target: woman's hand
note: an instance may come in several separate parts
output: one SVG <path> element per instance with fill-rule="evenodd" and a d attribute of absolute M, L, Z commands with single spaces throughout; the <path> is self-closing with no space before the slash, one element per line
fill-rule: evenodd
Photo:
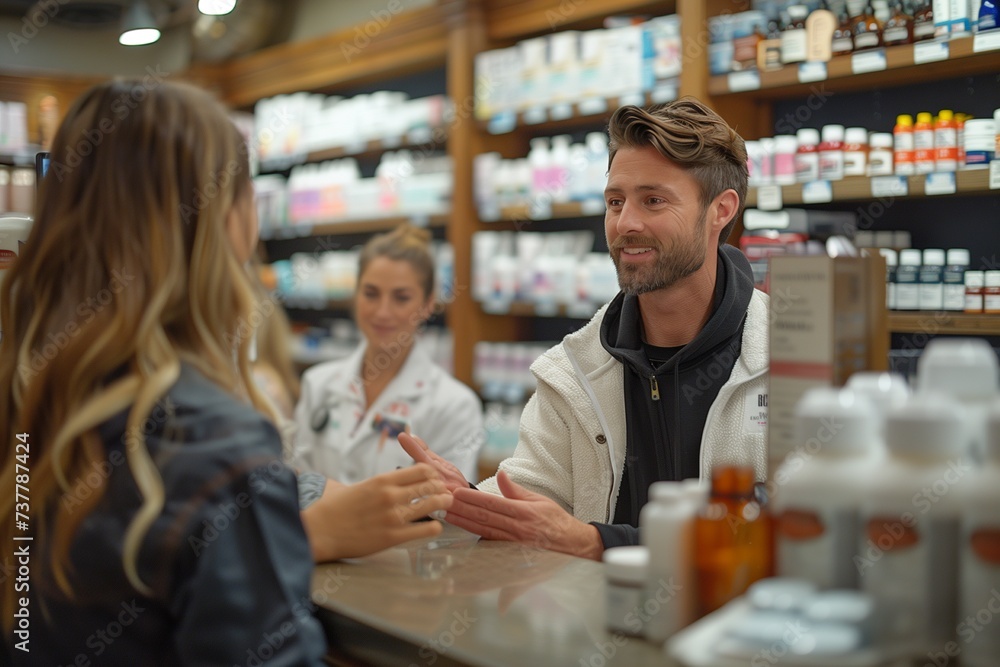
<path fill-rule="evenodd" d="M 435 536 L 441 532 L 443 526 L 437 521 L 411 523 L 437 510 L 446 509 L 451 505 L 452 496 L 432 466 L 420 464 L 379 475 L 353 485 L 344 485 L 329 480 L 320 498 L 300 513 L 315 560 L 319 562 L 367 555 L 410 540 Z"/>
<path fill-rule="evenodd" d="M 453 492 L 457 489 L 469 489 L 469 483 L 457 467 L 431 450 L 422 439 L 408 433 L 401 433 L 398 437 L 398 441 L 405 451 L 415 462 L 429 465 L 439 474 L 449 492 Z"/>

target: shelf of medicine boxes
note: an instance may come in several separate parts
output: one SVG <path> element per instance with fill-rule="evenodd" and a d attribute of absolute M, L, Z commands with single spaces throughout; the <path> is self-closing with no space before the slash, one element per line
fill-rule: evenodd
<path fill-rule="evenodd" d="M 482 222 L 504 230 L 524 222 L 544 222 L 549 220 L 572 219 L 591 217 L 604 216 L 606 208 L 603 202 L 599 199 L 593 199 L 582 202 L 575 202 L 544 204 L 539 204 L 533 209 L 531 205 L 527 204 L 507 206 L 491 211 L 478 209 L 479 218 Z"/>
<path fill-rule="evenodd" d="M 400 215 L 381 218 L 349 219 L 320 223 L 312 225 L 302 224 L 273 228 L 261 229 L 260 236 L 262 240 L 275 240 L 336 235 L 363 234 L 372 234 L 391 230 L 407 221 L 417 227 L 438 228 L 446 228 L 450 216 L 446 214 L 425 216 L 408 216 Z"/>
<path fill-rule="evenodd" d="M 320 162 L 347 157 L 353 157 L 362 159 L 379 157 L 383 153 L 390 150 L 431 148 L 435 150 L 444 150 L 445 146 L 443 142 L 435 141 L 435 137 L 441 136 L 441 132 L 447 132 L 446 128 L 424 128 L 411 131 L 401 137 L 390 137 L 379 140 L 373 140 L 342 146 L 337 146 L 297 155 L 277 157 L 260 162 L 260 173 L 272 173 L 285 171 L 295 166 Z"/>
<path fill-rule="evenodd" d="M 924 82 L 997 72 L 1000 53 L 1000 31 L 990 31 L 970 37 L 955 38 L 948 41 L 927 41 L 909 45 L 894 46 L 835 57 L 827 63 L 796 64 L 771 71 L 750 70 L 710 77 L 708 90 L 713 95 L 730 95 L 764 98 L 794 97 L 809 94 L 821 82 L 824 91 L 837 92 L 866 89 L 878 85 L 898 85 L 909 80 Z"/>
<path fill-rule="evenodd" d="M 1000 335 L 1000 315 L 988 314 L 971 314 L 945 311 L 935 312 L 900 312 L 890 311 L 888 315 L 888 330 L 893 333 L 920 333 L 930 335 L 968 335 L 973 336 Z"/>
<path fill-rule="evenodd" d="M 820 204 L 835 201 L 859 201 L 877 198 L 914 198 L 947 194 L 968 195 L 1000 194 L 1000 189 L 990 189 L 990 169 L 975 169 L 955 171 L 953 180 L 950 173 L 925 174 L 905 176 L 847 177 L 839 180 L 781 186 L 766 186 L 748 189 L 746 207 L 759 207 L 762 191 L 766 190 L 764 199 L 769 200 L 768 208 L 780 208 L 785 205 Z M 780 189 L 780 202 L 773 197 L 775 189 Z M 824 183 L 830 183 L 828 191 Z"/>
<path fill-rule="evenodd" d="M 595 314 L 602 304 L 579 304 L 575 306 L 568 306 L 564 304 L 539 304 L 522 301 L 504 302 L 495 301 L 481 303 L 482 311 L 489 315 L 496 315 L 516 317 L 554 317 L 589 320 Z"/>

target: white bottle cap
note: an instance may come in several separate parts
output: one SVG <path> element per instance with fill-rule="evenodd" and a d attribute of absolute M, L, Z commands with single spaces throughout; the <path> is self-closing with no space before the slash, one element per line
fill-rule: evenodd
<path fill-rule="evenodd" d="M 760 580 L 752 584 L 747 591 L 747 598 L 755 609 L 782 612 L 800 610 L 807 604 L 811 596 L 816 593 L 817 589 L 816 585 L 808 581 L 799 579 L 780 577 L 773 577 Z"/>
<path fill-rule="evenodd" d="M 877 439 L 878 417 L 872 405 L 859 394 L 849 389 L 838 389 L 830 387 L 819 387 L 808 390 L 795 408 L 796 438 L 799 443 L 819 442 L 822 454 L 859 454 L 869 452 Z"/>
<path fill-rule="evenodd" d="M 660 502 L 661 501 L 669 502 L 683 498 L 684 491 L 680 482 L 668 481 L 656 482 L 650 485 L 648 495 L 650 501 Z"/>
<path fill-rule="evenodd" d="M 822 138 L 824 142 L 837 141 L 844 141 L 845 129 L 843 125 L 831 124 L 832 125 L 827 125 L 822 128 Z"/>
<path fill-rule="evenodd" d="M 817 145 L 820 140 L 820 134 L 817 129 L 809 128 L 802 128 L 797 131 L 796 135 L 799 145 Z"/>
<path fill-rule="evenodd" d="M 869 140 L 868 137 L 868 129 L 861 127 L 852 127 L 845 130 L 845 137 L 846 143 L 867 145 Z"/>
<path fill-rule="evenodd" d="M 992 348 L 985 340 L 970 338 L 937 338 L 928 344 L 918 362 L 918 393 L 926 391 L 939 391 L 961 399 L 985 400 L 994 397 L 998 392 L 998 364 L 997 357 Z"/>
<path fill-rule="evenodd" d="M 907 248 L 902 250 L 899 257 L 899 266 L 920 266 L 922 262 L 922 252 L 918 249 Z"/>
<path fill-rule="evenodd" d="M 606 577 L 611 580 L 638 583 L 644 583 L 646 578 L 649 559 L 649 552 L 647 547 L 639 546 L 623 546 L 605 550 L 602 557 L 604 564 Z"/>
<path fill-rule="evenodd" d="M 886 419 L 885 440 L 889 451 L 897 455 L 948 458 L 965 454 L 968 447 L 969 435 L 966 416 L 959 403 L 947 394 L 928 390 L 914 395 L 904 404 L 891 409 Z"/>
<path fill-rule="evenodd" d="M 797 151 L 798 145 L 798 140 L 796 136 L 792 135 L 779 135 L 775 137 L 775 152 L 779 154 L 786 153 L 793 153 Z"/>
<path fill-rule="evenodd" d="M 943 266 L 945 263 L 945 251 L 942 249 L 925 249 L 923 252 L 923 265 L 928 265 Z"/>
<path fill-rule="evenodd" d="M 869 140 L 871 148 L 894 148 L 894 141 L 892 133 L 872 133 Z"/>
<path fill-rule="evenodd" d="M 947 249 L 947 265 L 956 266 L 970 266 L 970 253 L 968 249 L 960 248 Z"/>
<path fill-rule="evenodd" d="M 985 280 L 983 271 L 979 270 L 969 270 L 965 272 L 965 286 L 972 288 L 980 288 L 984 287 Z"/>
<path fill-rule="evenodd" d="M 896 266 L 898 262 L 898 257 L 897 253 L 894 249 L 888 248 L 879 248 L 879 252 L 881 256 L 885 258 L 887 266 Z"/>
<path fill-rule="evenodd" d="M 846 387 L 859 395 L 862 400 L 867 399 L 874 403 L 877 412 L 883 416 L 894 407 L 905 404 L 911 393 L 905 378 L 897 372 L 855 372 L 849 379 Z"/>
<path fill-rule="evenodd" d="M 990 270 L 984 272 L 985 278 L 984 283 L 986 287 L 1000 287 L 1000 271 L 996 270 Z"/>

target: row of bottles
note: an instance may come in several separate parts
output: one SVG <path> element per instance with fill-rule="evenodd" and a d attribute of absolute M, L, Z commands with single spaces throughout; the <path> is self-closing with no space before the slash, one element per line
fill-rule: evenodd
<path fill-rule="evenodd" d="M 963 633 L 968 621 L 992 604 L 1000 585 L 1000 425 L 997 355 L 983 340 L 933 340 L 919 361 L 916 395 L 911 396 L 901 377 L 873 374 L 854 375 L 844 390 L 826 388 L 809 391 L 797 407 L 798 448 L 775 473 L 777 530 L 777 569 L 782 576 L 801 578 L 821 588 L 860 589 L 873 597 L 882 614 L 879 639 L 929 658 L 958 646 L 962 664 L 977 667 L 992 665 L 1000 651 L 1000 632 Z"/>

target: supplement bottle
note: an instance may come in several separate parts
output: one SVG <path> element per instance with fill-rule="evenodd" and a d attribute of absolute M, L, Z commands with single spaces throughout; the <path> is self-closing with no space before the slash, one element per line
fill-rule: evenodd
<path fill-rule="evenodd" d="M 845 128 L 841 125 L 827 125 L 822 128 L 822 141 L 819 147 L 820 179 L 827 180 L 841 180 L 844 175 L 844 142 Z"/>
<path fill-rule="evenodd" d="M 774 138 L 775 153 L 774 158 L 774 183 L 780 185 L 790 185 L 796 183 L 795 162 L 798 146 L 798 141 L 795 135 L 779 135 Z"/>
<path fill-rule="evenodd" d="M 943 309 L 943 297 L 944 293 L 943 274 L 946 257 L 944 250 L 940 249 L 924 249 L 922 257 L 922 264 L 920 268 L 918 298 L 919 310 L 926 311 L 939 311 Z"/>
<path fill-rule="evenodd" d="M 983 294 L 983 312 L 986 314 L 1000 314 L 1000 271 L 993 270 L 984 271 L 985 275 Z"/>
<path fill-rule="evenodd" d="M 893 150 L 894 142 L 893 135 L 889 133 L 873 133 L 870 137 L 870 146 L 868 168 L 868 176 L 877 176 L 892 175 L 894 169 Z"/>
<path fill-rule="evenodd" d="M 984 307 L 984 285 L 985 279 L 984 272 L 980 270 L 971 270 L 965 272 L 965 303 L 964 312 L 972 314 L 978 314 L 983 313 Z"/>
<path fill-rule="evenodd" d="M 913 17 L 906 14 L 902 0 L 897 0 L 894 4 L 893 9 L 893 13 L 884 26 L 883 33 L 883 42 L 886 47 L 896 45 L 909 44 L 913 42 Z"/>
<path fill-rule="evenodd" d="M 795 157 L 795 169 L 797 182 L 808 182 L 818 180 L 820 171 L 819 162 L 819 149 L 820 135 L 818 130 L 810 128 L 801 128 L 797 133 L 798 148 Z"/>
<path fill-rule="evenodd" d="M 900 251 L 899 264 L 896 274 L 896 309 L 907 311 L 919 309 L 919 274 L 922 261 L 922 255 L 920 250 L 907 248 Z"/>
<path fill-rule="evenodd" d="M 956 171 L 958 162 L 957 124 L 952 110 L 941 110 L 935 123 L 934 130 L 935 162 L 935 171 Z"/>
<path fill-rule="evenodd" d="M 861 127 L 846 128 L 844 147 L 844 165 L 843 172 L 845 176 L 865 176 L 867 172 L 868 154 L 869 150 L 868 141 L 868 131 Z"/>
<path fill-rule="evenodd" d="M 935 144 L 935 132 L 931 114 L 927 112 L 922 112 L 918 114 L 913 133 L 914 143 L 914 167 L 915 173 L 929 173 L 934 171 L 936 167 Z"/>
<path fill-rule="evenodd" d="M 804 62 L 807 57 L 807 38 L 806 21 L 809 11 L 805 5 L 791 5 L 787 10 L 789 21 L 781 35 L 781 41 L 782 63 L 786 64 Z"/>
<path fill-rule="evenodd" d="M 968 250 L 963 248 L 953 248 L 947 250 L 946 261 L 943 273 L 943 311 L 963 312 L 965 308 L 965 275 L 970 263 L 970 254 Z"/>
<path fill-rule="evenodd" d="M 854 18 L 852 25 L 855 52 L 879 48 L 883 45 L 883 26 L 876 16 L 870 0 L 866 4 L 865 9 Z"/>
<path fill-rule="evenodd" d="M 897 116 L 897 121 L 893 131 L 894 141 L 894 163 L 895 173 L 901 175 L 909 175 L 915 173 L 914 158 L 914 129 L 912 116 L 906 114 Z"/>

